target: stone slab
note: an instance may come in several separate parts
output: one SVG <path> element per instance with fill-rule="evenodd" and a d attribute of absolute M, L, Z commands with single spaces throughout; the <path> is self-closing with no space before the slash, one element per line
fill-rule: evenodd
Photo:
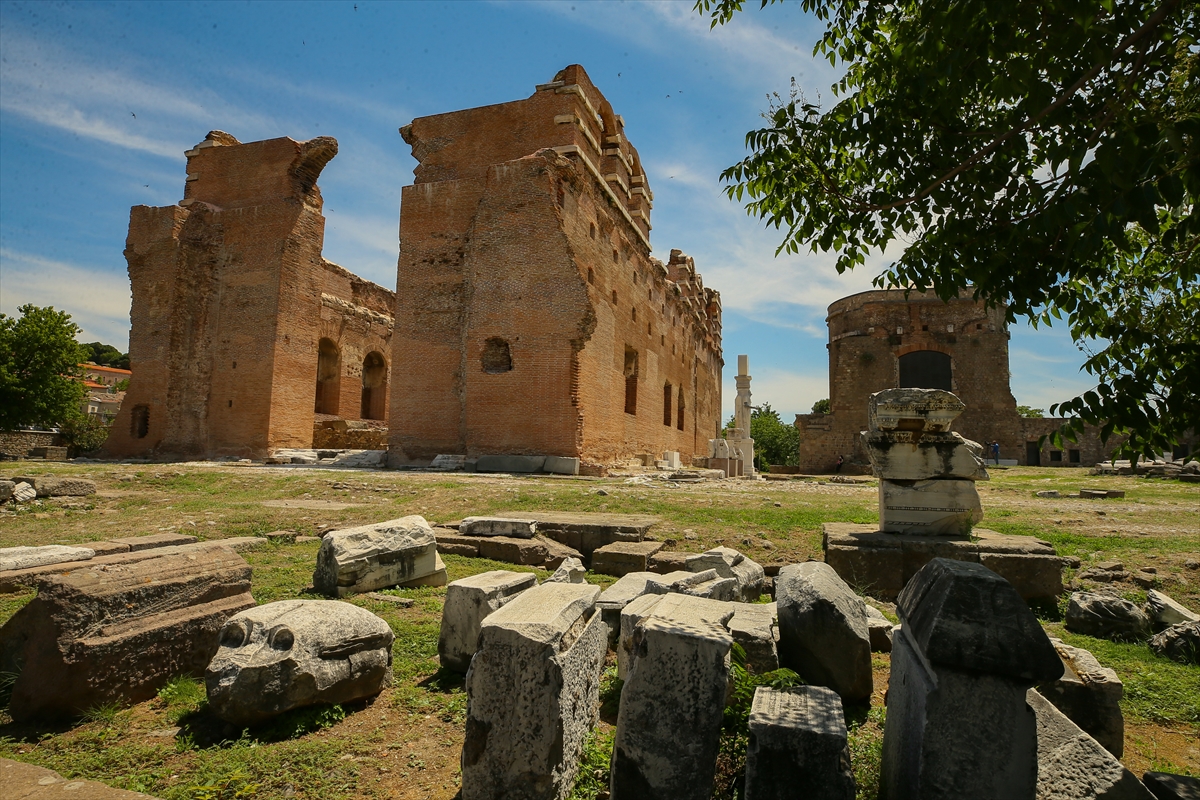
<path fill-rule="evenodd" d="M 546 545 L 535 539 L 525 539 L 503 536 L 479 537 L 479 557 L 503 562 L 524 565 L 540 566 L 545 564 L 549 557 L 549 551 Z"/>
<path fill-rule="evenodd" d="M 505 536 L 528 539 L 532 538 L 538 532 L 536 521 L 528 518 L 506 517 L 466 517 L 459 523 L 459 533 L 465 536 Z"/>
<path fill-rule="evenodd" d="M 264 537 L 226 537 L 228 538 L 208 540 L 204 543 L 218 543 L 237 552 L 256 550 L 266 546 L 270 541 Z"/>
<path fill-rule="evenodd" d="M 951 536 L 966 535 L 974 524 L 982 519 L 982 508 L 974 480 L 944 479 L 906 482 L 881 479 L 878 492 L 879 504 L 880 528 L 883 532 L 937 536 Z"/>
<path fill-rule="evenodd" d="M 868 430 L 873 431 L 918 431 L 935 433 L 948 431 L 952 422 L 965 410 L 966 406 L 957 396 L 945 390 L 912 388 L 893 388 L 871 394 L 868 399 Z"/>
<path fill-rule="evenodd" d="M 575 475 L 579 475 L 580 459 L 575 457 L 547 456 L 546 457 L 542 468 L 544 472 L 552 474 Z"/>
<path fill-rule="evenodd" d="M 686 551 L 671 551 L 661 550 L 651 557 L 648 564 L 648 570 L 655 573 L 664 574 L 676 571 L 685 571 L 687 567 L 687 557 L 694 554 Z"/>
<path fill-rule="evenodd" d="M 484 619 L 523 592 L 537 585 L 536 576 L 532 573 L 522 573 L 503 570 L 495 570 L 467 577 L 450 583 L 447 588 L 443 609 L 438 645 L 441 666 L 465 673 L 476 650 L 479 631 Z"/>
<path fill-rule="evenodd" d="M 128 545 L 130 553 L 148 549 L 197 543 L 197 536 L 174 533 L 157 533 L 143 536 L 116 538 L 110 541 L 117 543 Z"/>
<path fill-rule="evenodd" d="M 58 497 L 89 496 L 96 494 L 96 486 L 94 482 L 88 479 L 50 476 L 36 477 L 17 476 L 13 478 L 15 483 L 27 483 L 35 489 L 38 497 Z"/>
<path fill-rule="evenodd" d="M 93 550 L 97 556 L 104 556 L 130 552 L 131 548 L 128 544 L 123 542 L 103 541 L 95 541 L 85 543 L 81 545 Z"/>
<path fill-rule="evenodd" d="M 887 480 L 926 480 L 936 478 L 953 478 L 975 481 L 989 479 L 984 463 L 982 446 L 953 432 L 941 434 L 923 434 L 904 431 L 886 432 L 863 431 L 860 437 L 877 477 Z"/>
<path fill-rule="evenodd" d="M 620 577 L 630 572 L 647 572 L 648 559 L 663 548 L 662 542 L 643 541 L 637 542 L 617 541 L 595 549 L 592 554 L 591 569 L 596 572 Z"/>
<path fill-rule="evenodd" d="M 733 604 L 734 614 L 728 621 L 726 626 L 735 642 L 745 651 L 748 671 L 754 674 L 761 674 L 779 669 L 778 650 L 779 634 L 777 620 L 777 603 L 756 604 L 738 602 Z"/>
<path fill-rule="evenodd" d="M 388 521 L 329 532 L 324 537 L 317 555 L 317 563 L 313 575 L 313 585 L 318 592 L 335 597 L 393 587 L 436 572 L 436 541 L 431 528 L 423 517 L 413 515 Z"/>
<path fill-rule="evenodd" d="M 435 551 L 434 556 L 434 572 L 396 585 L 400 588 L 435 587 L 439 587 L 447 585 L 448 579 L 448 573 L 445 565 L 439 553 Z"/>
<path fill-rule="evenodd" d="M 535 519 L 541 533 L 578 551 L 588 560 L 596 548 L 617 541 L 642 541 L 649 529 L 660 521 L 658 517 L 647 515 L 601 513 L 597 512 L 532 512 L 513 511 L 499 513 L 504 516 Z"/>
<path fill-rule="evenodd" d="M 89 560 L 97 554 L 93 549 L 78 546 L 48 545 L 36 547 L 23 546 L 0 548 L 0 571 L 14 571 L 54 565 L 64 563 Z"/>
<path fill-rule="evenodd" d="M 1200 800 L 1200 777 L 1187 776 L 1161 772 L 1149 771 L 1143 774 L 1142 780 L 1147 789 L 1152 793 L 1157 800 Z"/>
<path fill-rule="evenodd" d="M 851 768 L 847 732 L 841 700 L 835 691 L 822 687 L 803 686 L 783 691 L 764 686 L 756 689 L 749 716 L 749 742 L 746 759 L 745 800 L 792 800 L 798 796 L 797 787 L 803 787 L 803 796 L 809 800 L 855 800 L 856 788 Z"/>
<path fill-rule="evenodd" d="M 558 569 L 567 559 L 573 559 L 583 563 L 584 557 L 582 553 L 562 543 L 540 534 L 533 538 L 546 547 L 547 556 L 544 566 L 548 569 Z"/>
<path fill-rule="evenodd" d="M 438 553 L 458 555 L 469 557 L 479 557 L 479 539 L 475 537 L 469 537 L 447 532 L 447 529 L 435 528 L 434 532 Z"/>
<path fill-rule="evenodd" d="M 55 771 L 33 765 L 0 757 L 0 784 L 3 788 L 3 800 L 156 800 L 151 795 L 113 788 L 98 782 L 64 778 Z"/>
<path fill-rule="evenodd" d="M 1123 714 L 1119 705 L 1123 695 L 1123 684 L 1114 670 L 1102 666 L 1089 651 L 1067 645 L 1059 639 L 1050 639 L 1064 665 L 1064 672 L 1061 678 L 1037 686 L 1038 692 L 1118 759 L 1123 755 L 1124 733 Z"/>
<path fill-rule="evenodd" d="M 477 472 L 494 472 L 524 474 L 542 471 L 546 460 L 544 456 L 506 455 L 484 455 L 477 458 L 476 467 Z"/>

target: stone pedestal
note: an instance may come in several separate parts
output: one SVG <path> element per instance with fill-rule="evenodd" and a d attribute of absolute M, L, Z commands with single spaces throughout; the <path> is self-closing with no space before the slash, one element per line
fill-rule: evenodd
<path fill-rule="evenodd" d="M 484 619 L 523 592 L 537 585 L 536 575 L 529 573 L 520 573 L 497 569 L 455 581 L 448 586 L 444 603 L 438 646 L 440 665 L 465 674 L 476 651 L 479 632 Z"/>
<path fill-rule="evenodd" d="M 798 789 L 803 786 L 803 797 L 809 800 L 854 800 L 856 789 L 851 768 L 847 733 L 841 700 L 835 692 L 824 687 L 802 686 L 785 692 L 762 686 L 755 691 L 749 722 L 749 742 L 747 750 L 745 800 L 790 800 L 799 796 Z"/>

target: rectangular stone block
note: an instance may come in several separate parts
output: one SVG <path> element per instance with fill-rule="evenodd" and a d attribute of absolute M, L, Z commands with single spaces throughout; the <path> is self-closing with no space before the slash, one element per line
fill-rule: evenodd
<path fill-rule="evenodd" d="M 37 547 L 21 546 L 16 547 L 0 548 L 0 571 L 14 571 L 54 565 L 64 563 L 91 560 L 96 554 L 93 549 L 79 546 L 49 545 Z"/>
<path fill-rule="evenodd" d="M 1054 555 L 996 553 L 979 552 L 980 563 L 1008 580 L 1025 599 L 1051 599 L 1063 594 L 1062 573 L 1062 559 Z"/>
<path fill-rule="evenodd" d="M 446 529 L 434 529 L 435 540 L 438 552 L 469 557 L 479 557 L 479 539 L 475 537 L 469 537 L 443 532 Z"/>
<path fill-rule="evenodd" d="M 127 543 L 108 541 L 93 541 L 81 545 L 95 551 L 97 557 L 130 552 L 131 548 Z"/>
<path fill-rule="evenodd" d="M 427 575 L 408 581 L 403 582 L 397 585 L 403 588 L 430 587 L 435 587 L 446 586 L 448 579 L 448 575 L 446 567 L 440 555 L 435 551 L 435 567 L 433 572 Z"/>
<path fill-rule="evenodd" d="M 579 475 L 580 459 L 573 457 L 547 456 L 543 465 L 543 471 L 550 474 Z"/>
<path fill-rule="evenodd" d="M 736 582 L 735 597 L 743 602 L 755 602 L 761 594 L 765 575 L 764 569 L 758 564 L 732 548 L 719 547 L 700 554 L 689 555 L 686 560 L 686 568 L 690 571 L 699 573 L 709 569 L 714 569 L 720 578 L 733 578 Z"/>
<path fill-rule="evenodd" d="M 544 565 L 549 557 L 548 547 L 535 539 L 525 539 L 503 536 L 479 537 L 479 557 L 515 564 L 539 566 Z"/>
<path fill-rule="evenodd" d="M 538 585 L 534 573 L 522 573 L 503 570 L 496 570 L 475 575 L 450 583 L 447 588 L 443 609 L 438 646 L 439 660 L 443 667 L 465 673 L 476 651 L 479 631 L 484 619 L 524 591 Z"/>
<path fill-rule="evenodd" d="M 749 744 L 747 750 L 745 800 L 794 800 L 798 787 L 804 787 L 804 797 L 810 800 L 854 800 L 856 788 L 851 768 L 847 733 L 841 700 L 837 693 L 825 687 L 803 686 L 784 691 L 761 686 L 757 689 L 753 699 L 749 722 Z"/>
<path fill-rule="evenodd" d="M 194 543 L 198 540 L 196 536 L 174 533 L 157 533 L 143 536 L 118 538 L 111 540 L 118 544 L 128 545 L 129 552 L 134 552 L 161 547 L 176 546 Z"/>
<path fill-rule="evenodd" d="M 713 621 L 696 604 L 712 603 L 684 596 L 668 595 L 659 600 L 655 611 L 636 626 L 621 700 L 610 773 L 611 800 L 639 800 L 650 797 L 677 800 L 709 800 L 712 794 L 717 755 L 729 676 L 729 651 L 733 641 L 721 622 Z"/>
<path fill-rule="evenodd" d="M 610 641 L 615 643 L 619 633 L 621 612 L 629 603 L 647 593 L 647 583 L 655 576 L 651 572 L 632 572 L 626 574 L 602 592 L 597 604 L 610 631 Z"/>
<path fill-rule="evenodd" d="M 779 634 L 777 620 L 777 603 L 758 604 L 746 603 L 734 603 L 734 613 L 726 625 L 735 643 L 741 646 L 746 653 L 747 667 L 751 673 L 760 674 L 779 669 L 778 646 Z"/>
<path fill-rule="evenodd" d="M 664 574 L 676 571 L 687 571 L 687 558 L 691 553 L 684 551 L 671 551 L 661 550 L 653 555 L 648 562 L 648 570 L 655 573 Z"/>
<path fill-rule="evenodd" d="M 536 518 L 541 533 L 582 553 L 585 559 L 589 559 L 596 548 L 618 541 L 642 541 L 647 531 L 660 520 L 656 517 L 646 515 L 598 513 L 594 512 L 540 512 L 502 512 L 503 516 L 527 517 Z"/>
<path fill-rule="evenodd" d="M 900 483 L 881 479 L 879 489 L 880 528 L 883 532 L 928 535 L 965 535 L 974 523 L 982 519 L 982 509 L 974 481 L 966 480 L 931 480 Z"/>
<path fill-rule="evenodd" d="M 325 535 L 318 552 L 316 568 L 313 575 L 313 584 L 317 591 L 330 596 L 342 597 L 354 593 L 362 593 L 390 587 L 416 580 L 437 572 L 437 558 L 436 541 L 432 530 L 423 517 L 414 515 L 384 522 L 331 532 Z"/>
<path fill-rule="evenodd" d="M 907 431 L 877 432 L 863 431 L 860 438 L 877 477 L 887 480 L 926 480 L 936 478 L 952 478 L 976 481 L 989 479 L 982 455 L 982 446 L 955 433 L 933 434 L 915 434 Z"/>
<path fill-rule="evenodd" d="M 468 702 L 466 732 L 461 759 L 463 800 L 505 800 L 509 798 L 529 798 L 533 800 L 561 800 L 572 790 L 584 741 L 597 717 L 600 677 L 606 651 L 607 633 L 595 606 L 600 588 L 588 584 L 550 583 L 527 590 L 482 621 L 477 650 L 466 679 Z"/>
<path fill-rule="evenodd" d="M 1060 679 L 1037 686 L 1038 692 L 1118 759 L 1123 755 L 1124 732 L 1123 717 L 1120 704 L 1123 694 L 1123 684 L 1114 670 L 1102 666 L 1089 651 L 1067 645 L 1059 639 L 1050 638 L 1064 665 L 1064 673 Z"/>
<path fill-rule="evenodd" d="M 825 562 L 831 566 L 843 580 L 856 589 L 879 599 L 894 600 L 904 585 L 904 553 L 899 547 L 887 548 L 829 545 L 825 551 Z"/>
<path fill-rule="evenodd" d="M 462 520 L 459 526 L 460 533 L 465 536 L 505 536 L 519 538 L 530 539 L 538 532 L 537 523 L 533 519 L 525 518 L 499 517 L 467 517 Z"/>
<path fill-rule="evenodd" d="M 664 545 L 660 542 L 641 541 L 643 542 L 614 542 L 593 550 L 591 567 L 593 571 L 603 574 L 622 576 L 631 572 L 646 572 L 649 558 L 662 549 Z"/>

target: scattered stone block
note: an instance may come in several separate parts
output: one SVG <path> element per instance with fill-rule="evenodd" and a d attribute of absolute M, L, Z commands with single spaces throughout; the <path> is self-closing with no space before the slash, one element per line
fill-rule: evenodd
<path fill-rule="evenodd" d="M 149 795 L 113 788 L 98 782 L 73 779 L 69 781 L 54 771 L 23 762 L 0 758 L 0 786 L 5 787 L 5 797 L 11 800 L 62 800 L 75 797 L 79 800 L 157 800 Z"/>
<path fill-rule="evenodd" d="M 6 480 L 0 480 L 0 503 L 3 503 L 12 498 L 15 485 L 14 481 Z"/>
<path fill-rule="evenodd" d="M 209 540 L 200 544 L 208 545 L 215 544 L 230 548 L 237 552 L 241 552 L 255 550 L 268 545 L 268 540 L 263 537 L 228 537 L 228 538 Z"/>
<path fill-rule="evenodd" d="M 19 476 L 14 479 L 17 483 L 23 482 L 35 488 L 37 497 L 65 497 L 94 495 L 97 487 L 93 481 L 80 478 L 45 476 L 47 477 L 27 477 Z"/>
<path fill-rule="evenodd" d="M 901 592 L 897 608 L 902 624 L 894 633 L 881 770 L 881 797 L 932 800 L 967 798 L 1032 798 L 1038 782 L 1037 733 L 1034 717 L 1025 700 L 1026 691 L 1035 684 L 1059 678 L 1063 664 L 1034 615 L 1010 583 L 981 565 L 937 558 L 925 566 Z"/>
<path fill-rule="evenodd" d="M 965 410 L 966 406 L 958 397 L 948 391 L 932 389 L 906 388 L 894 388 L 871 394 L 868 399 L 868 428 L 873 431 L 896 431 L 938 433 L 948 431 L 952 422 Z"/>
<path fill-rule="evenodd" d="M 904 482 L 881 480 L 879 486 L 880 528 L 883 532 L 922 535 L 966 535 L 974 524 L 982 520 L 982 508 L 974 481 L 968 480 L 945 479 Z"/>
<path fill-rule="evenodd" d="M 1152 637 L 1149 642 L 1150 649 L 1158 655 L 1185 664 L 1200 665 L 1200 621 L 1176 623 Z"/>
<path fill-rule="evenodd" d="M 1200 620 L 1200 616 L 1194 613 L 1164 593 L 1152 589 L 1147 592 L 1147 602 L 1146 609 L 1155 628 L 1160 629 L 1180 623 Z"/>
<path fill-rule="evenodd" d="M 495 472 L 524 474 L 542 471 L 546 460 L 544 456 L 504 455 L 484 455 L 477 459 L 476 466 L 477 472 Z"/>
<path fill-rule="evenodd" d="M 591 563 L 592 571 L 619 577 L 631 572 L 646 572 L 649 557 L 662 550 L 663 546 L 661 542 L 644 541 L 640 542 L 622 542 L 618 541 L 595 549 L 592 554 Z"/>
<path fill-rule="evenodd" d="M 1054 598 L 1063 593 L 1062 574 L 1062 561 L 1055 557 L 1048 558 L 1042 555 L 1013 553 L 995 553 L 979 552 L 979 561 L 982 565 L 1002 576 L 1012 584 L 1023 598 Z"/>
<path fill-rule="evenodd" d="M 575 457 L 547 456 L 546 457 L 542 468 L 544 472 L 552 474 L 575 475 L 579 475 L 580 463 L 580 459 Z"/>
<path fill-rule="evenodd" d="M 1144 774 L 1142 780 L 1145 787 L 1149 790 L 1156 800 L 1200 800 L 1200 778 L 1160 772 L 1149 771 Z"/>
<path fill-rule="evenodd" d="M 588 584 L 552 583 L 527 590 L 483 621 L 478 640 L 478 649 L 466 678 L 468 701 L 466 732 L 461 759 L 463 800 L 501 800 L 505 798 L 565 798 L 574 785 L 584 740 L 597 718 L 600 676 L 606 652 L 607 632 L 595 605 L 600 589 Z"/>
<path fill-rule="evenodd" d="M 828 565 L 820 562 L 808 562 L 783 568 L 776 579 L 776 595 L 780 631 L 779 658 L 781 665 L 794 670 L 808 683 L 832 688 L 848 703 L 869 703 L 873 687 L 870 640 L 865 604 Z"/>
<path fill-rule="evenodd" d="M 586 583 L 586 570 L 580 560 L 573 558 L 568 558 L 562 562 L 552 575 L 545 581 L 548 583 L 558 582 L 569 583 Z"/>
<path fill-rule="evenodd" d="M 524 591 L 537 585 L 536 576 L 532 573 L 520 573 L 497 569 L 458 580 L 448 585 L 444 602 L 438 648 L 440 663 L 446 668 L 465 673 L 476 651 L 479 630 L 484 619 Z"/>
<path fill-rule="evenodd" d="M 14 485 L 12 495 L 13 500 L 18 503 L 25 502 L 29 502 L 37 498 L 36 490 L 28 483 L 18 481 Z"/>
<path fill-rule="evenodd" d="M 549 557 L 548 547 L 538 540 L 499 536 L 479 538 L 479 557 L 515 564 L 538 566 L 545 564 Z"/>
<path fill-rule="evenodd" d="M 296 541 L 297 532 L 285 530 L 276 530 L 263 535 L 268 541 L 292 543 Z"/>
<path fill-rule="evenodd" d="M 632 601 L 648 593 L 647 584 L 655 575 L 649 572 L 631 572 L 623 576 L 601 593 L 597 605 L 610 632 L 610 643 L 615 644 L 619 635 L 622 610 Z"/>
<path fill-rule="evenodd" d="M 734 615 L 725 623 L 735 643 L 742 647 L 746 655 L 747 668 L 751 673 L 760 674 L 773 671 L 779 668 L 778 651 L 779 632 L 777 622 L 777 603 L 760 604 L 734 603 Z"/>
<path fill-rule="evenodd" d="M 47 574 L 38 580 L 38 595 L 10 618 L 0 630 L 0 671 L 18 673 L 8 711 L 16 721 L 41 720 L 73 715 L 105 703 L 136 703 L 152 698 L 167 681 L 180 675 L 200 676 L 217 650 L 220 630 L 231 615 L 255 605 L 250 592 L 250 568 L 240 556 L 225 547 L 192 547 L 153 551 L 140 560 L 124 563 L 83 562 L 66 574 Z"/>
<path fill-rule="evenodd" d="M 1070 597 L 1065 618 L 1065 627 L 1072 632 L 1116 640 L 1137 640 L 1146 638 L 1150 632 L 1150 618 L 1143 610 L 1133 603 L 1118 597 L 1084 592 L 1073 592 Z"/>
<path fill-rule="evenodd" d="M 671 586 L 671 591 L 691 596 L 719 601 L 734 601 L 738 599 L 738 586 L 735 578 L 721 578 L 714 569 L 699 573 L 693 573 L 692 577 L 674 582 Z"/>
<path fill-rule="evenodd" d="M 708 800 L 712 794 L 717 755 L 729 676 L 729 653 L 733 640 L 723 626 L 732 614 L 732 605 L 678 595 L 660 597 L 652 612 L 635 626 L 630 641 L 622 645 L 629 653 L 610 770 L 611 800 L 637 800 L 650 797 L 677 800 Z M 623 618 L 644 597 L 627 606 Z"/>
<path fill-rule="evenodd" d="M 647 531 L 660 520 L 656 517 L 646 515 L 614 514 L 590 512 L 540 512 L 510 512 L 505 516 L 528 516 L 537 520 L 539 531 L 548 537 L 580 552 L 586 564 L 596 548 L 618 541 L 642 541 Z"/>
<path fill-rule="evenodd" d="M 544 565 L 546 569 L 556 569 L 567 560 L 572 559 L 583 562 L 584 558 L 581 552 L 540 534 L 539 534 L 533 538 L 546 547 L 547 555 Z"/>
<path fill-rule="evenodd" d="M 1102 666 L 1089 651 L 1067 645 L 1059 639 L 1051 638 L 1051 642 L 1063 662 L 1065 672 L 1061 678 L 1038 685 L 1038 692 L 1118 759 L 1123 755 L 1124 732 L 1123 715 L 1119 704 L 1123 694 L 1123 684 L 1114 670 Z"/>
<path fill-rule="evenodd" d="M 1037 797 L 1067 800 L 1154 800 L 1153 796 L 1139 780 L 1094 739 L 1076 725 L 1056 707 L 1032 688 L 1027 695 L 1028 706 L 1036 716 Z"/>
<path fill-rule="evenodd" d="M 94 551 L 97 557 L 100 557 L 130 552 L 131 548 L 127 543 L 108 541 L 95 541 L 85 543 L 81 546 L 85 547 Z"/>
<path fill-rule="evenodd" d="M 1126 494 L 1124 490 L 1098 489 L 1090 488 L 1081 488 L 1079 493 L 1080 499 L 1123 499 Z"/>
<path fill-rule="evenodd" d="M 436 587 L 445 586 L 448 580 L 448 573 L 445 565 L 440 555 L 435 551 L 435 567 L 434 572 L 416 579 L 399 583 L 398 588 Z"/>
<path fill-rule="evenodd" d="M 1044 490 L 1036 492 L 1036 496 L 1040 498 L 1053 499 L 1061 498 L 1060 492 L 1057 490 Z"/>
<path fill-rule="evenodd" d="M 869 639 L 872 652 L 891 652 L 892 647 L 893 623 L 884 616 L 882 612 L 869 604 L 865 604 L 867 618 Z"/>
<path fill-rule="evenodd" d="M 804 796 L 813 800 L 855 800 L 856 788 L 851 767 L 847 733 L 841 700 L 835 691 L 822 687 L 802 686 L 784 692 L 763 686 L 756 689 L 749 718 L 749 744 L 747 749 L 745 800 L 791 800 L 797 796 L 798 787 L 803 787 Z"/>
<path fill-rule="evenodd" d="M 472 557 L 479 557 L 479 539 L 445 532 L 445 529 L 434 529 L 437 550 L 441 553 Z"/>
<path fill-rule="evenodd" d="M 765 575 L 763 567 L 732 548 L 719 547 L 700 554 L 689 555 L 686 559 L 686 567 L 689 571 L 699 573 L 713 568 L 721 578 L 734 578 L 737 582 L 737 596 L 743 602 L 755 602 L 761 594 Z"/>
<path fill-rule="evenodd" d="M 364 596 L 373 600 L 390 604 L 400 607 L 408 608 L 414 605 L 414 599 L 395 595 L 391 595 L 375 592 L 367 592 Z"/>
<path fill-rule="evenodd" d="M 655 573 L 664 574 L 676 571 L 687 571 L 687 557 L 694 554 L 684 551 L 672 551 L 660 550 L 651 557 L 648 564 L 648 571 Z"/>
<path fill-rule="evenodd" d="M 19 570 L 70 562 L 90 560 L 96 555 L 95 550 L 85 547 L 57 545 L 47 545 L 38 547 L 20 546 L 16 547 L 0 548 L 0 571 Z"/>
<path fill-rule="evenodd" d="M 928 434 L 903 431 L 863 431 L 861 440 L 877 477 L 888 480 L 925 480 L 937 478 L 951 478 L 975 481 L 989 479 L 982 454 L 982 446 L 953 432 Z"/>
<path fill-rule="evenodd" d="M 190 544 L 198 541 L 196 536 L 174 533 L 159 533 L 141 536 L 119 538 L 111 540 L 119 544 L 128 545 L 129 552 L 136 552 L 144 550 Z"/>
<path fill-rule="evenodd" d="M 467 517 L 460 522 L 459 529 L 460 533 L 465 536 L 504 536 L 528 539 L 532 538 L 537 532 L 537 522 L 531 519 L 524 519 L 500 517 Z"/>
<path fill-rule="evenodd" d="M 638 624 L 652 613 L 653 609 L 664 596 L 660 594 L 643 594 L 628 602 L 620 611 L 616 651 L 617 657 L 618 677 L 622 680 L 627 680 L 630 661 L 634 656 L 632 650 L 634 640 L 633 636 Z M 718 615 L 723 625 L 726 618 L 722 609 Z"/>
<path fill-rule="evenodd" d="M 338 597 L 392 587 L 437 572 L 436 543 L 432 530 L 423 517 L 414 515 L 384 522 L 331 532 L 325 535 L 317 556 L 317 565 L 313 575 L 313 585 L 319 593 Z"/>
<path fill-rule="evenodd" d="M 220 633 L 220 647 L 206 670 L 205 680 L 209 706 L 218 717 L 237 725 L 254 725 L 289 710 L 319 703 L 345 703 L 376 695 L 390 679 L 393 633 L 386 622 L 362 608 L 347 603 L 329 600 L 284 600 L 263 605 L 237 613 L 226 622 Z"/>

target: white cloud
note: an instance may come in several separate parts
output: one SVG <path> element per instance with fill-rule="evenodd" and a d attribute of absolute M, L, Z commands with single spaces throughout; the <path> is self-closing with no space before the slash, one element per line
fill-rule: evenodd
<path fill-rule="evenodd" d="M 823 372 L 797 372 L 776 368 L 752 368 L 751 402 L 757 407 L 769 403 L 785 424 L 793 424 L 796 414 L 808 413 L 815 401 L 829 396 L 827 375 Z M 723 421 L 732 416 L 737 389 L 732 377 L 736 372 L 736 361 L 729 373 L 730 379 L 724 382 L 722 391 L 723 411 Z"/>
<path fill-rule="evenodd" d="M 0 253 L 0 312 L 16 316 L 21 305 L 51 306 L 69 312 L 82 329 L 80 339 L 84 341 L 102 341 L 127 351 L 131 294 L 128 278 L 124 273 L 102 267 L 77 265 L 1 248 Z"/>

